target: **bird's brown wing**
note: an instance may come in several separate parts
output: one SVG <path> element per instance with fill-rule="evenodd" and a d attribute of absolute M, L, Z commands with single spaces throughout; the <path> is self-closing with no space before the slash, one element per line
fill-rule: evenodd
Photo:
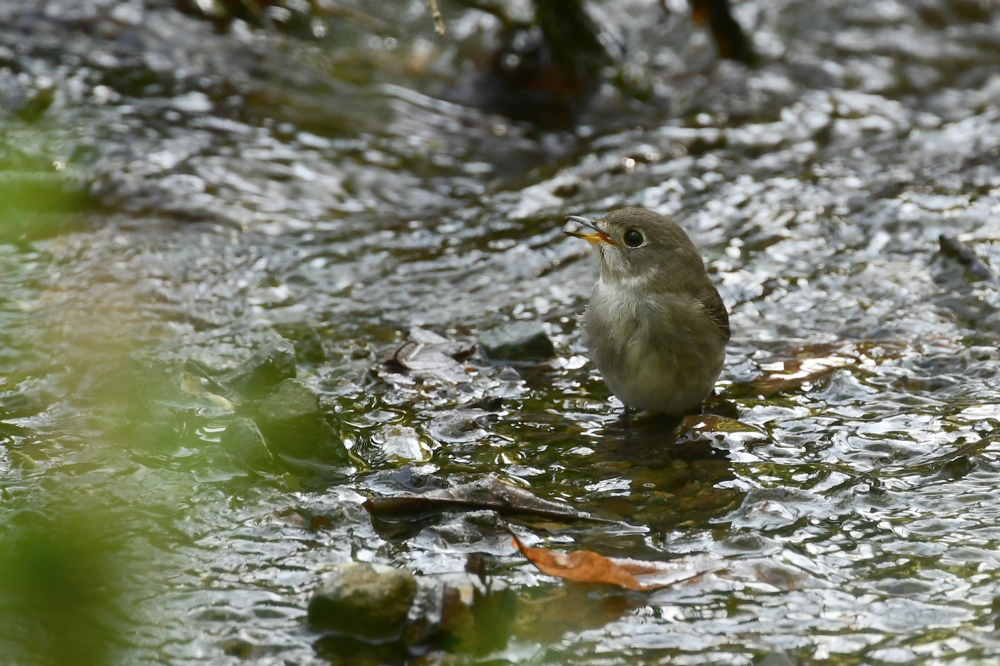
<path fill-rule="evenodd" d="M 718 292 L 713 286 L 709 285 L 699 296 L 699 300 L 711 319 L 718 325 L 726 340 L 730 340 L 731 334 L 728 312 Z"/>

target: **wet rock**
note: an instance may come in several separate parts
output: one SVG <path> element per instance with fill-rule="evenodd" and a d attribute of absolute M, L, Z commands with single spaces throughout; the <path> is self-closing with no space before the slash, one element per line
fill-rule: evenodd
<path fill-rule="evenodd" d="M 304 322 L 280 324 L 275 326 L 275 330 L 293 343 L 298 361 L 302 362 L 319 363 L 326 360 L 327 354 L 320 335 L 314 326 Z"/>
<path fill-rule="evenodd" d="M 473 346 L 463 342 L 450 340 L 431 331 L 415 327 L 409 333 L 407 340 L 387 357 L 383 359 L 383 364 L 390 369 L 403 369 L 410 375 L 423 381 L 434 381 L 452 384 L 460 384 L 468 382 L 469 378 L 464 366 L 460 361 L 473 353 Z"/>
<path fill-rule="evenodd" d="M 429 456 L 429 451 L 414 428 L 395 425 L 388 425 L 383 427 L 372 436 L 372 441 L 378 445 L 381 455 L 386 458 L 394 458 L 404 460 L 423 460 Z"/>
<path fill-rule="evenodd" d="M 946 234 L 940 234 L 939 243 L 941 255 L 953 259 L 965 268 L 971 278 L 983 280 L 999 281 L 995 271 L 978 256 L 974 248 L 954 237 Z"/>
<path fill-rule="evenodd" d="M 443 489 L 445 485 L 445 480 L 422 467 L 404 466 L 402 467 L 379 471 L 374 470 L 370 476 L 372 487 L 387 493 L 394 492 L 417 492 Z"/>
<path fill-rule="evenodd" d="M 554 346 L 540 323 L 531 321 L 514 321 L 481 334 L 479 342 L 484 356 L 495 362 L 522 362 L 541 361 L 551 358 L 555 353 Z"/>
<path fill-rule="evenodd" d="M 244 417 L 236 417 L 230 422 L 221 438 L 222 447 L 237 460 L 247 467 L 257 470 L 266 469 L 274 463 L 274 457 L 268 448 L 267 443 L 257 424 L 251 419 Z"/>
<path fill-rule="evenodd" d="M 339 565 L 336 570 L 326 576 L 320 587 L 313 595 L 308 606 L 308 620 L 312 627 L 340 632 L 369 639 L 386 640 L 398 639 L 402 632 L 409 612 L 417 592 L 417 584 L 413 574 L 408 571 L 379 565 L 352 562 Z"/>
<path fill-rule="evenodd" d="M 333 444 L 334 432 L 325 419 L 318 394 L 302 381 L 295 379 L 285 379 L 255 407 L 255 419 L 273 452 L 303 458 L 326 458 L 340 453 L 340 449 Z"/>
<path fill-rule="evenodd" d="M 434 441 L 455 444 L 466 443 L 480 440 L 490 435 L 485 427 L 493 416 L 476 410 L 468 410 L 441 414 L 433 419 L 426 427 L 429 435 Z"/>
<path fill-rule="evenodd" d="M 282 381 L 296 376 L 296 355 L 294 345 L 286 339 L 280 337 L 271 341 L 253 353 L 235 369 L 227 373 L 218 380 L 235 392 L 248 396 L 260 395 Z"/>

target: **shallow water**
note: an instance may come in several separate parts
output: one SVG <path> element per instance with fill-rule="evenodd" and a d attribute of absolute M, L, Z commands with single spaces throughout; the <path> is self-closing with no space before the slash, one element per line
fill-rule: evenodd
<path fill-rule="evenodd" d="M 234 664 L 225 642 L 245 639 L 256 663 L 339 663 L 304 625 L 306 603 L 322 572 L 343 560 L 375 561 L 430 575 L 461 571 L 472 551 L 496 556 L 494 576 L 518 593 L 509 635 L 487 649 L 454 652 L 455 663 L 603 664 L 744 663 L 781 649 L 805 663 L 958 663 L 997 657 L 998 538 L 998 289 L 937 252 L 942 232 L 968 241 L 988 264 L 1000 260 L 1000 76 L 996 75 L 998 12 L 964 3 L 829 2 L 736 3 L 766 62 L 756 71 L 713 60 L 708 36 L 648 3 L 596 3 L 592 9 L 627 47 L 624 58 L 659 101 L 627 104 L 607 90 L 574 132 L 540 132 L 460 103 L 472 84 L 468 58 L 492 21 L 446 7 L 452 33 L 437 41 L 422 3 L 377 3 L 366 9 L 400 27 L 392 41 L 340 21 L 316 42 L 238 27 L 225 35 L 163 3 L 0 3 L 0 64 L 27 90 L 52 84 L 56 101 L 37 123 L 1 115 L 5 170 L 39 169 L 88 186 L 90 205 L 78 212 L 6 212 L 0 267 L 0 510 L 10 578 L 5 580 L 3 650 L 18 662 Z M 565 214 L 597 215 L 623 205 L 643 205 L 674 216 L 701 249 L 730 311 L 734 337 L 719 389 L 738 405 L 742 427 L 688 433 L 678 444 L 648 422 L 625 430 L 580 341 L 577 322 L 596 275 L 592 257 L 560 231 Z M 536 545 L 650 559 L 705 552 L 730 559 L 728 572 L 645 595 L 578 587 L 541 575 L 516 554 L 492 515 L 449 515 L 402 537 L 377 531 L 360 503 L 365 497 L 480 478 L 489 474 L 613 521 L 606 526 L 514 523 Z M 350 453 L 339 462 L 251 471 L 221 443 L 231 410 L 184 387 L 193 367 L 230 368 L 277 332 L 301 343 L 297 375 L 319 391 L 333 429 Z M 470 361 L 467 382 L 413 381 L 383 369 L 379 358 L 419 325 L 460 341 L 512 318 L 543 321 L 558 353 L 543 367 L 516 370 Z M 746 384 L 800 345 L 843 366 L 811 384 L 760 399 Z M 418 446 L 387 451 L 393 425 L 416 429 Z M 76 639 L 57 649 L 59 633 L 104 636 L 111 647 Z M 75 589 L 87 613 L 55 614 Z M 352 656 L 389 664 L 400 656 Z"/>

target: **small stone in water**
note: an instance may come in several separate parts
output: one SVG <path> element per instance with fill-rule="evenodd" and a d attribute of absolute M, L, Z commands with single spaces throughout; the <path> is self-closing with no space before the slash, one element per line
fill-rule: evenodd
<path fill-rule="evenodd" d="M 333 439 L 333 430 L 325 420 L 318 394 L 308 385 L 298 379 L 286 379 L 258 404 L 256 412 L 256 421 L 273 451 L 298 457 L 313 458 Z"/>
<path fill-rule="evenodd" d="M 239 393 L 250 396 L 259 395 L 284 380 L 296 377 L 296 355 L 294 345 L 286 339 L 279 337 L 260 348 L 236 368 L 220 378 L 221 383 Z"/>
<path fill-rule="evenodd" d="M 965 267 L 969 274 L 978 279 L 985 280 L 998 280 L 997 274 L 976 254 L 974 248 L 952 236 L 941 234 L 939 240 L 941 254 L 947 257 L 955 259 L 958 263 Z"/>
<path fill-rule="evenodd" d="M 322 338 L 314 326 L 304 322 L 279 324 L 274 327 L 281 335 L 293 343 L 299 362 L 319 363 L 326 360 L 327 356 Z"/>
<path fill-rule="evenodd" d="M 378 444 L 382 454 L 386 456 L 407 460 L 424 460 L 429 454 L 418 433 L 414 428 L 395 425 L 387 425 L 380 429 L 373 437 L 373 441 Z"/>
<path fill-rule="evenodd" d="M 309 624 L 315 628 L 333 630 L 369 639 L 392 640 L 400 636 L 417 591 L 417 585 L 413 574 L 408 571 L 385 566 L 351 562 L 338 565 L 334 571 L 325 577 L 319 589 L 313 594 L 308 607 Z"/>
<path fill-rule="evenodd" d="M 260 430 L 254 421 L 245 417 L 236 417 L 228 424 L 224 433 L 221 438 L 221 443 L 224 448 L 231 455 L 249 468 L 257 470 L 265 469 L 273 464 L 273 457 Z"/>
<path fill-rule="evenodd" d="M 480 337 L 480 344 L 484 355 L 491 361 L 543 361 L 555 355 L 554 346 L 540 323 L 531 321 L 513 321 L 484 333 Z"/>
<path fill-rule="evenodd" d="M 468 375 L 463 364 L 459 361 L 472 353 L 474 347 L 465 343 L 447 339 L 431 331 L 415 327 L 409 332 L 407 340 L 384 360 L 384 364 L 390 367 L 396 366 L 405 369 L 409 375 L 420 379 L 453 384 L 462 384 L 468 382 Z"/>

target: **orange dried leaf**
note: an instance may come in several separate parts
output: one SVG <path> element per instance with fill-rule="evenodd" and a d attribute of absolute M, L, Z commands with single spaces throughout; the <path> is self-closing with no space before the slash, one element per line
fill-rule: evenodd
<path fill-rule="evenodd" d="M 579 550 L 564 554 L 541 548 L 528 547 L 514 535 L 513 543 L 524 556 L 543 573 L 560 578 L 580 582 L 615 585 L 626 589 L 640 591 L 653 591 L 684 580 L 688 580 L 719 568 L 720 564 L 715 559 L 707 559 L 694 565 L 689 559 L 679 565 L 675 563 L 645 562 L 627 559 L 605 557 L 591 551 Z M 644 583 L 635 576 L 655 574 L 662 582 Z"/>
<path fill-rule="evenodd" d="M 580 550 L 564 554 L 541 548 L 528 547 L 515 536 L 513 540 L 514 544 L 527 559 L 544 573 L 557 577 L 582 582 L 612 584 L 632 590 L 640 590 L 644 587 L 632 574 L 616 565 L 609 559 L 590 551 Z"/>

